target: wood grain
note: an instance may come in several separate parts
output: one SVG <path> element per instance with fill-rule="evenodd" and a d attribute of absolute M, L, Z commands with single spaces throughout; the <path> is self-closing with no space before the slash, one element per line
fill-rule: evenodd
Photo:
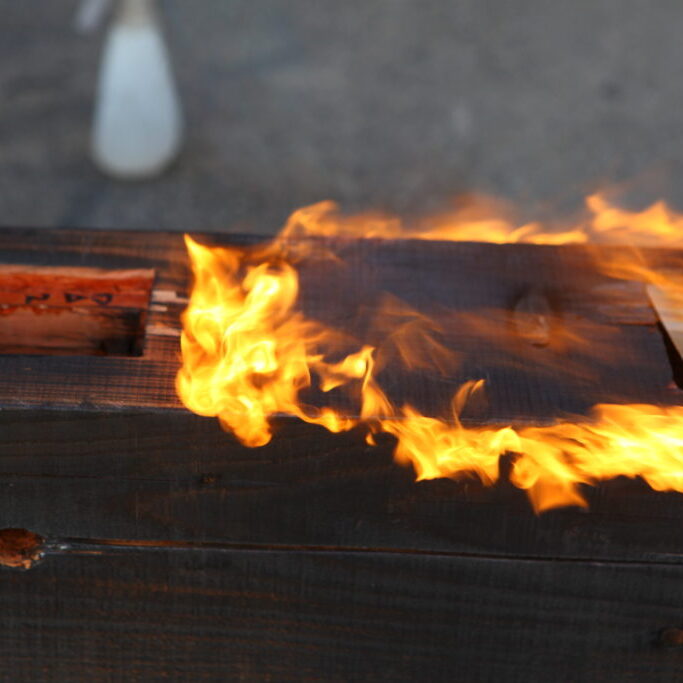
<path fill-rule="evenodd" d="M 507 681 L 678 681 L 683 670 L 683 649 L 662 644 L 662 634 L 683 624 L 682 566 L 505 560 L 477 557 L 414 556 L 383 553 L 224 551 L 217 549 L 125 548 L 91 545 L 63 550 L 27 573 L 4 571 L 0 587 L 1 620 L 0 659 L 6 680 L 59 681 L 255 680 L 404 681 L 502 680 Z"/>
<path fill-rule="evenodd" d="M 180 409 L 172 384 L 178 363 L 177 338 L 151 335 L 142 358 L 50 357 L 0 356 L 0 488 L 0 509 L 5 526 L 25 527 L 52 536 L 234 542 L 274 545 L 389 548 L 447 552 L 491 552 L 514 555 L 674 561 L 683 554 L 682 501 L 678 494 L 653 493 L 644 484 L 621 479 L 587 491 L 591 511 L 561 510 L 534 517 L 522 492 L 503 483 L 490 490 L 471 480 L 415 483 L 413 473 L 392 463 L 390 438 L 379 449 L 366 446 L 359 434 L 335 435 L 283 418 L 274 441 L 264 449 L 246 450 L 209 420 L 195 417 Z M 565 412 L 584 413 L 593 402 L 613 400 L 677 403 L 680 399 L 662 338 L 642 287 L 605 277 L 594 266 L 596 255 L 584 247 L 364 241 L 331 244 L 343 261 L 311 261 L 302 267 L 302 307 L 315 318 L 363 338 L 383 332 L 373 313 L 384 289 L 417 311 L 436 315 L 442 327 L 439 338 L 463 360 L 447 377 L 429 371 L 407 375 L 394 367 L 379 378 L 393 399 L 439 415 L 463 380 L 486 377 L 488 401 L 480 411 L 464 415 L 474 421 L 539 421 Z M 157 276 L 152 299 L 165 305 L 150 313 L 150 325 L 176 329 L 190 275 L 181 235 L 129 233 L 42 232 L 40 243 L 30 231 L 0 231 L 0 251 L 4 261 L 66 267 L 155 269 Z M 519 317 L 538 310 L 539 296 L 552 333 L 547 345 L 530 344 Z M 589 335 L 587 351 L 563 347 L 566 328 Z M 589 366 L 590 375 L 573 375 L 576 364 Z M 669 266 L 676 255 L 656 253 Z M 482 310 L 497 313 L 491 317 L 471 317 Z M 498 314 L 513 316 L 501 324 Z"/>
<path fill-rule="evenodd" d="M 618 479 L 586 491 L 590 510 L 560 509 L 535 517 L 523 493 L 503 481 L 489 490 L 471 479 L 415 482 L 413 472 L 393 464 L 391 437 L 370 448 L 358 432 L 335 435 L 290 418 L 276 420 L 277 436 L 267 447 L 249 450 L 221 431 L 216 422 L 183 411 L 172 388 L 178 360 L 179 317 L 190 283 L 187 259 L 180 234 L 0 230 L 0 262 L 61 268 L 153 269 L 156 273 L 144 352 L 140 358 L 0 355 L 0 519 L 4 527 L 25 528 L 46 538 L 44 559 L 28 571 L 1 569 L 0 679 L 37 681 L 274 680 L 338 680 L 671 681 L 683 678 L 683 652 L 677 644 L 683 624 L 683 496 L 653 492 L 641 482 Z M 460 362 L 444 376 L 427 370 L 411 374 L 389 362 L 381 380 L 392 399 L 438 414 L 463 380 L 485 377 L 488 401 L 463 417 L 473 422 L 542 421 L 564 413 L 582 413 L 597 401 L 681 402 L 666 345 L 642 286 L 608 278 L 595 267 L 596 254 L 585 247 L 364 242 L 327 244 L 347 265 L 313 260 L 301 266 L 302 308 L 306 314 L 377 346 L 389 361 L 394 350 L 380 344 L 382 334 L 396 319 L 377 317 L 377 304 L 387 295 L 439 320 L 438 340 L 457 354 Z M 649 255 L 669 268 L 681 255 L 667 252 Z M 233 236 L 212 237 L 213 242 L 249 242 Z M 13 532 L 4 538 L 34 538 Z"/>
<path fill-rule="evenodd" d="M 150 296 L 154 278 L 154 270 L 106 270 L 93 268 L 18 266 L 0 266 L 0 354 L 141 355 L 144 342 L 145 323 L 150 303 Z"/>
<path fill-rule="evenodd" d="M 281 420 L 275 440 L 261 449 L 247 449 L 222 432 L 214 420 L 187 414 L 144 413 L 110 414 L 4 410 L 0 412 L 0 517 L 4 526 L 25 527 L 44 536 L 233 543 L 249 543 L 262 546 L 285 545 L 480 553 L 514 556 L 683 562 L 683 495 L 651 491 L 644 483 L 622 478 L 585 490 L 590 509 L 565 508 L 535 516 L 523 492 L 504 482 L 487 489 L 473 479 L 415 482 L 413 471 L 393 463 L 391 438 L 375 449 L 366 444 L 361 433 L 335 434 L 291 420 Z"/>
<path fill-rule="evenodd" d="M 488 407 L 472 417 L 482 422 L 537 421 L 571 413 L 584 413 L 597 402 L 678 403 L 680 398 L 656 320 L 642 285 L 607 277 L 596 268 L 596 260 L 607 258 L 584 246 L 567 247 L 365 240 L 349 242 L 334 240 L 323 243 L 339 259 L 311 258 L 301 265 L 301 309 L 309 316 L 342 331 L 361 343 L 374 343 L 389 359 L 396 356 L 376 308 L 389 295 L 422 314 L 433 316 L 441 326 L 436 338 L 455 353 L 460 362 L 444 375 L 427 369 L 411 373 L 392 360 L 379 378 L 390 397 L 399 405 L 409 403 L 430 414 L 444 414 L 455 390 L 467 379 L 486 379 Z M 101 409 L 150 408 L 181 409 L 173 385 L 178 362 L 179 317 L 189 285 L 188 259 L 182 239 L 178 234 L 68 231 L 7 231 L 0 231 L 0 258 L 4 263 L 59 267 L 154 269 L 157 275 L 152 301 L 165 301 L 152 307 L 147 323 L 147 341 L 142 358 L 48 357 L 0 356 L 0 406 L 44 406 Z M 551 343 L 542 348 L 528 342 L 520 332 L 520 304 L 533 291 L 541 294 L 550 304 Z M 652 252 L 650 258 L 668 267 L 682 260 L 679 252 Z M 246 237 L 197 236 L 203 242 L 247 244 Z M 354 412 L 340 396 L 328 398 L 347 412 Z M 611 259 L 620 250 L 610 248 Z"/>

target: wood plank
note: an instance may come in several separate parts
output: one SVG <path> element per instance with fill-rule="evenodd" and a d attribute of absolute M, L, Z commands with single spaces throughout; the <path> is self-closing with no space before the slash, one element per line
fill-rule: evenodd
<path fill-rule="evenodd" d="M 47 308 L 104 307 L 147 309 L 154 278 L 154 270 L 108 270 L 87 268 L 31 267 L 32 266 L 0 266 L 0 305 L 9 306 L 38 306 Z"/>
<path fill-rule="evenodd" d="M 0 628 L 0 655 L 4 678 L 36 681 L 125 680 L 137 681 L 312 680 L 338 681 L 361 680 L 414 681 L 428 680 L 581 681 L 678 681 L 683 670 L 683 649 L 663 644 L 683 626 L 683 566 L 541 561 L 370 553 L 191 550 L 168 548 L 115 548 L 93 544 L 47 556 L 42 564 L 27 572 L 5 570 L 0 585 L 0 606 L 4 615 Z"/>
<path fill-rule="evenodd" d="M 564 508 L 535 516 L 523 492 L 504 481 L 489 489 L 471 479 L 415 482 L 412 470 L 394 464 L 390 437 L 377 448 L 369 447 L 359 433 L 332 435 L 324 430 L 284 419 L 278 426 L 277 438 L 261 449 L 241 447 L 212 420 L 181 413 L 170 420 L 164 412 L 111 414 L 0 410 L 0 518 L 4 527 L 23 527 L 48 537 L 114 538 L 187 542 L 249 543 L 264 546 L 285 545 L 480 553 L 520 556 L 679 562 L 683 556 L 683 495 L 651 491 L 644 483 L 621 478 L 585 490 L 590 509 Z"/>
<path fill-rule="evenodd" d="M 279 420 L 277 438 L 265 448 L 248 450 L 220 431 L 217 423 L 180 410 L 172 387 L 177 361 L 177 318 L 187 291 L 187 262 L 180 236 L 109 233 L 51 233 L 39 247 L 29 233 L 0 233 L 0 261 L 60 267 L 154 268 L 158 275 L 148 329 L 156 329 L 140 359 L 0 355 L 0 518 L 4 527 L 24 527 L 47 537 L 45 560 L 25 573 L 5 569 L 0 587 L 3 620 L 0 653 L 5 673 L 28 680 L 214 680 L 237 679 L 412 680 L 495 679 L 512 680 L 673 680 L 683 669 L 679 643 L 683 620 L 683 495 L 655 493 L 641 483 L 618 479 L 587 491 L 590 510 L 561 509 L 535 517 L 522 492 L 505 483 L 488 490 L 473 480 L 415 482 L 413 473 L 392 463 L 390 437 L 371 449 L 356 432 L 336 436 L 288 418 Z M 589 250 L 485 245 L 442 245 L 364 242 L 335 245 L 350 265 L 336 269 L 312 261 L 302 270 L 303 308 L 310 315 L 363 337 L 380 333 L 373 318 L 374 302 L 385 289 L 420 311 L 439 314 L 442 341 L 465 360 L 449 375 L 389 373 L 384 379 L 391 397 L 437 412 L 462 380 L 484 375 L 491 387 L 485 412 L 465 417 L 478 420 L 541 420 L 562 411 L 582 412 L 598 400 L 619 399 L 678 403 L 666 349 L 643 291 L 596 274 Z M 554 342 L 566 331 L 583 334 L 605 349 L 617 338 L 622 354 L 588 354 L 591 374 L 580 376 L 567 362 L 567 348 Z M 551 340 L 528 325 L 528 313 L 550 319 Z M 322 267 L 330 279 L 319 287 Z"/>
<path fill-rule="evenodd" d="M 436 337 L 462 359 L 459 365 L 443 377 L 427 370 L 408 373 L 394 362 L 379 378 L 390 397 L 399 405 L 407 402 L 430 414 L 444 414 L 454 392 L 465 380 L 483 378 L 487 381 L 488 408 L 474 416 L 481 422 L 536 421 L 570 413 L 584 413 L 597 402 L 627 402 L 678 403 L 680 399 L 655 316 L 641 285 L 610 278 L 596 271 L 594 250 L 581 246 L 568 247 L 366 240 L 324 242 L 345 264 L 313 259 L 301 264 L 301 307 L 306 314 L 358 338 L 359 342 L 382 344 L 382 327 L 376 316 L 376 304 L 386 291 L 422 313 L 436 316 L 443 330 Z M 153 268 L 158 275 L 152 300 L 166 299 L 151 308 L 147 326 L 147 341 L 142 358 L 50 357 L 0 356 L 0 405 L 119 409 L 141 407 L 181 409 L 173 386 L 178 360 L 179 317 L 189 282 L 187 257 L 180 234 L 64 231 L 26 231 L 0 231 L 0 261 L 9 264 L 29 264 L 56 267 L 125 268 Z M 546 300 L 552 314 L 552 338 L 559 340 L 542 348 L 530 342 L 518 319 L 530 300 Z M 245 237 L 211 235 L 202 241 L 245 244 Z M 682 260 L 679 252 L 655 255 L 669 267 Z M 380 352 L 392 354 L 386 342 Z"/>
<path fill-rule="evenodd" d="M 653 285 L 647 287 L 648 294 L 659 317 L 679 355 L 683 354 L 683 303 L 676 292 L 668 292 L 664 289 Z"/>
<path fill-rule="evenodd" d="M 591 511 L 557 510 L 535 518 L 522 492 L 503 483 L 490 490 L 471 480 L 413 483 L 413 473 L 391 463 L 391 439 L 378 449 L 367 447 L 358 434 L 334 435 L 285 419 L 274 442 L 264 449 L 247 450 L 219 430 L 217 423 L 181 412 L 173 387 L 177 359 L 177 338 L 153 337 L 142 358 L 53 357 L 0 355 L 0 488 L 3 525 L 25 527 L 44 534 L 138 539 L 236 541 L 264 544 L 322 545 L 522 554 L 547 557 L 668 558 L 683 554 L 681 495 L 651 492 L 643 483 L 618 480 L 588 491 Z M 584 248 L 539 247 L 530 245 L 440 244 L 363 241 L 335 245 L 348 267 L 312 262 L 302 271 L 303 308 L 319 319 L 348 330 L 374 334 L 371 302 L 386 288 L 419 311 L 439 313 L 444 326 L 443 341 L 466 357 L 451 375 L 389 373 L 381 379 L 393 399 L 439 414 L 463 380 L 484 376 L 489 384 L 486 410 L 466 417 L 477 421 L 540 420 L 561 412 L 581 413 L 597 400 L 680 402 L 662 340 L 642 292 L 628 292 L 590 267 L 594 255 Z M 7 262 L 102 268 L 153 268 L 157 273 L 156 293 L 178 314 L 187 283 L 187 259 L 180 235 L 65 232 L 41 233 L 42 246 L 31 232 L 0 232 L 0 253 Z M 533 310 L 538 291 L 563 318 L 607 333 L 592 339 L 606 345 L 615 329 L 622 353 L 590 358 L 592 375 L 566 381 L 569 363 L 564 349 L 540 348 L 518 324 L 520 310 Z M 509 312 L 513 321 L 485 339 L 464 315 L 483 309 Z M 177 324 L 169 310 L 150 314 L 155 325 Z M 173 412 L 116 413 L 149 406 L 173 408 Z M 335 290 L 314 286 L 324 269 Z M 675 254 L 659 254 L 669 268 Z M 50 410 L 16 410 L 25 406 Z"/>
<path fill-rule="evenodd" d="M 144 343 L 145 322 L 149 307 L 154 274 L 153 270 L 107 270 L 87 268 L 67 268 L 24 266 L 0 266 L 0 354 L 141 355 Z"/>

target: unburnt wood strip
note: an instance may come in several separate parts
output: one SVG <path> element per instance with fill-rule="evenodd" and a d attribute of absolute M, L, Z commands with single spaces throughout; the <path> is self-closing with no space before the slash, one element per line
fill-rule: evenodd
<path fill-rule="evenodd" d="M 133 681 L 180 680 L 346 680 L 429 681 L 477 680 L 534 681 L 677 680 L 683 667 L 683 650 L 666 637 L 683 625 L 683 566 L 508 561 L 451 557 L 414 557 L 402 555 L 289 552 L 136 550 L 124 555 L 99 546 L 82 555 L 47 556 L 42 564 L 27 572 L 4 570 L 0 587 L 1 626 L 0 653 L 5 678 L 37 681 L 124 680 Z"/>
<path fill-rule="evenodd" d="M 121 308 L 147 308 L 154 277 L 154 270 L 106 270 L 85 268 L 34 267 L 33 266 L 0 266 L 0 306 L 37 306 L 46 308 L 59 307 L 100 307 L 111 306 Z"/>
<path fill-rule="evenodd" d="M 0 354 L 141 355 L 154 274 L 153 270 L 106 270 L 87 268 L 68 268 L 25 266 L 0 266 Z"/>
<path fill-rule="evenodd" d="M 535 516 L 523 492 L 504 481 L 488 489 L 472 479 L 415 482 L 412 470 L 393 463 L 391 438 L 375 449 L 366 444 L 361 433 L 336 434 L 292 420 L 281 420 L 275 439 L 263 448 L 249 450 L 221 431 L 214 420 L 181 413 L 172 417 L 165 413 L 110 414 L 7 410 L 0 412 L 0 518 L 4 527 L 24 527 L 44 536 L 274 545 L 371 548 L 565 558 L 587 558 L 679 562 L 683 556 L 683 495 L 651 491 L 643 482 L 620 479 L 585 489 L 589 509 L 565 508 Z"/>

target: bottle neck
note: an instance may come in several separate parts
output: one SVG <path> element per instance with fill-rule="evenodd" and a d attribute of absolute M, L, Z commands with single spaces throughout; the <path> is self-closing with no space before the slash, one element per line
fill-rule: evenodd
<path fill-rule="evenodd" d="M 154 0 L 120 0 L 119 10 L 117 17 L 117 23 L 132 26 L 152 23 L 155 19 Z"/>

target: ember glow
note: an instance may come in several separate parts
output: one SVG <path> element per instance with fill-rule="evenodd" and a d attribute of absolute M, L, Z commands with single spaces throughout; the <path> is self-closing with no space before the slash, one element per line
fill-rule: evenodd
<path fill-rule="evenodd" d="M 270 419 L 275 415 L 288 414 L 338 433 L 362 424 L 372 445 L 377 434 L 386 433 L 396 438 L 395 459 L 414 468 L 418 480 L 475 475 L 487 486 L 498 481 L 501 456 L 512 454 L 510 482 L 526 492 L 536 512 L 564 505 L 586 506 L 579 487 L 619 476 L 640 477 L 656 490 L 683 491 L 683 407 L 660 407 L 653 405 L 596 405 L 588 418 L 533 427 L 465 426 L 459 418 L 463 409 L 485 390 L 483 380 L 467 382 L 455 394 L 448 419 L 423 414 L 410 405 L 393 406 L 377 381 L 382 359 L 377 347 L 304 316 L 299 307 L 299 263 L 313 252 L 320 237 L 441 240 L 550 244 L 604 242 L 635 247 L 619 251 L 618 259 L 596 264 L 612 277 L 650 284 L 683 301 L 683 277 L 651 269 L 635 245 L 683 247 L 683 220 L 660 202 L 638 213 L 611 206 L 600 194 L 587 198 L 588 217 L 568 229 L 547 233 L 539 223 L 517 226 L 491 203 L 426 220 L 414 230 L 405 230 L 397 219 L 379 214 L 343 217 L 332 202 L 324 202 L 296 211 L 273 243 L 263 247 L 208 248 L 185 237 L 195 279 L 189 305 L 183 316 L 182 365 L 175 384 L 185 407 L 202 416 L 214 416 L 244 444 L 255 447 L 268 443 L 272 436 Z M 440 323 L 388 296 L 377 309 L 378 330 L 384 330 L 404 368 L 427 367 L 444 374 L 459 358 L 434 338 Z M 307 404 L 300 396 L 312 389 L 319 394 L 342 390 L 356 407 L 352 411 Z M 535 337 L 552 339 L 552 332 L 529 328 Z"/>

